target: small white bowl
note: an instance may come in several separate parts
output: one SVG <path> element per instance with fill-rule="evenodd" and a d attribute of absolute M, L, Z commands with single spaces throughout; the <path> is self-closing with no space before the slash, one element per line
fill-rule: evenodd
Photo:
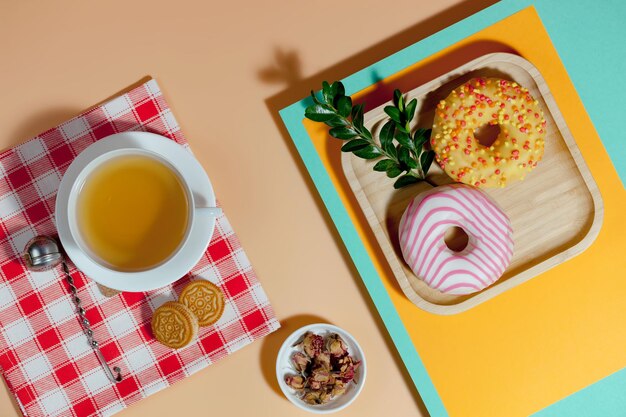
<path fill-rule="evenodd" d="M 276 374 L 279 385 L 282 391 L 289 401 L 301 409 L 318 414 L 327 414 L 339 411 L 345 408 L 353 402 L 360 393 L 364 385 L 366 377 L 366 360 L 362 349 L 353 336 L 344 330 L 336 326 L 323 323 L 318 323 L 305 326 L 297 330 L 287 337 L 283 343 L 277 355 L 276 370 Z M 348 353 L 356 360 L 362 362 L 355 373 L 354 382 L 349 383 L 344 394 L 323 405 L 314 405 L 308 404 L 299 398 L 297 392 L 286 384 L 284 379 L 287 374 L 297 374 L 291 362 L 292 355 L 300 349 L 291 346 L 307 332 L 311 332 L 325 337 L 329 334 L 334 333 L 338 334 L 348 347 Z"/>

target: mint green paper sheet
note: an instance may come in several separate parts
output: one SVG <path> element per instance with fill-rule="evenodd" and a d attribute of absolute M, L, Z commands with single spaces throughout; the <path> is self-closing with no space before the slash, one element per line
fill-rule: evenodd
<path fill-rule="evenodd" d="M 626 368 L 619 371 L 582 390 L 575 393 L 537 413 L 533 414 L 533 417 L 622 417 L 626 415 Z"/>

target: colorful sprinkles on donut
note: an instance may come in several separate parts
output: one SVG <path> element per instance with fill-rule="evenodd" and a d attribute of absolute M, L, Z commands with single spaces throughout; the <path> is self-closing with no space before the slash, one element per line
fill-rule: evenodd
<path fill-rule="evenodd" d="M 456 181 L 479 187 L 503 187 L 510 181 L 521 179 L 536 166 L 543 156 L 546 132 L 546 120 L 537 100 L 534 99 L 527 89 L 512 81 L 493 78 L 474 78 L 453 90 L 448 97 L 437 105 L 431 139 L 431 145 L 436 154 L 436 160 L 445 172 Z M 486 125 L 499 125 L 500 131 L 492 144 L 482 145 L 475 136 L 475 130 Z"/>

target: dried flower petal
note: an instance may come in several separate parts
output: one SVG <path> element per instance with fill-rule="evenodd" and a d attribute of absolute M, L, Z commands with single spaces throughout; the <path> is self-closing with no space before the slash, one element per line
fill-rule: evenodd
<path fill-rule="evenodd" d="M 320 367 L 324 367 L 326 369 L 330 369 L 331 365 L 330 361 L 331 359 L 331 355 L 327 352 L 323 352 L 319 354 L 318 354 L 315 359 L 315 365 Z"/>
<path fill-rule="evenodd" d="M 341 380 L 346 383 L 352 381 L 354 378 L 354 369 L 352 365 L 350 365 L 350 366 L 346 371 L 341 374 Z"/>
<path fill-rule="evenodd" d="M 328 382 L 328 381 L 330 377 L 330 372 L 326 369 L 322 367 L 320 367 L 312 370 L 311 377 L 312 377 L 314 381 L 316 381 L 324 383 Z"/>
<path fill-rule="evenodd" d="M 325 391 L 322 391 L 319 395 L 319 404 L 324 404 L 328 403 L 331 399 L 331 394 Z"/>
<path fill-rule="evenodd" d="M 310 362 L 310 358 L 306 355 L 300 352 L 297 352 L 293 354 L 292 359 L 293 364 L 296 370 L 297 371 L 301 373 L 305 372 L 306 369 Z"/>
<path fill-rule="evenodd" d="M 307 382 L 308 387 L 313 390 L 318 390 L 322 388 L 322 382 L 314 380 L 312 377 L 310 377 Z"/>
<path fill-rule="evenodd" d="M 338 361 L 338 370 L 339 372 L 338 379 L 340 379 L 344 382 L 349 382 L 354 379 L 355 372 L 361 362 L 355 362 L 351 356 L 345 356 Z"/>
<path fill-rule="evenodd" d="M 336 382 L 336 377 L 334 373 L 331 373 L 327 382 L 327 385 L 333 386 Z"/>
<path fill-rule="evenodd" d="M 285 380 L 286 384 L 292 388 L 297 390 L 301 390 L 304 389 L 305 385 L 305 380 L 302 376 L 298 375 L 286 375 Z"/>
<path fill-rule="evenodd" d="M 304 338 L 302 344 L 304 350 L 307 355 L 312 358 L 316 357 L 320 353 L 321 353 L 324 345 L 324 341 L 322 337 L 318 335 L 311 333 L 307 333 Z"/>
<path fill-rule="evenodd" d="M 302 398 L 306 403 L 314 405 L 316 404 L 320 404 L 320 396 L 321 392 L 317 390 L 313 390 L 306 393 Z"/>
<path fill-rule="evenodd" d="M 336 397 L 345 393 L 346 389 L 346 387 L 344 383 L 339 380 L 337 380 L 332 389 L 331 394 L 332 397 Z"/>
<path fill-rule="evenodd" d="M 328 338 L 327 343 L 327 348 L 330 354 L 336 357 L 343 356 L 347 354 L 347 347 L 341 338 L 337 334 L 333 334 Z"/>
<path fill-rule="evenodd" d="M 355 363 L 356 364 L 361 362 L 355 362 L 353 358 L 352 357 L 347 355 L 347 356 L 341 358 L 337 361 L 337 365 L 336 368 L 341 372 L 345 372 L 349 369 L 354 367 Z"/>
<path fill-rule="evenodd" d="M 345 393 L 348 383 L 354 380 L 356 371 L 361 363 L 349 355 L 347 346 L 337 334 L 331 334 L 325 338 L 307 331 L 296 344 L 304 352 L 297 352 L 293 354 L 292 359 L 293 366 L 299 374 L 286 377 L 287 384 L 302 393 L 302 400 L 309 404 L 324 404 Z"/>

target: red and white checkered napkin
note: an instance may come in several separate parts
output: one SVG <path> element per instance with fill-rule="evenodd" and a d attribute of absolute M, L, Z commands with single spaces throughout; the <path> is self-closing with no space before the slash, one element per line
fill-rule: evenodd
<path fill-rule="evenodd" d="M 206 254 L 188 275 L 170 287 L 148 293 L 125 293 L 109 298 L 102 296 L 94 282 L 71 266 L 71 270 L 96 337 L 109 364 L 123 368 L 124 380 L 116 385 L 110 383 L 85 337 L 60 270 L 32 273 L 27 271 L 20 255 L 29 239 L 39 234 L 56 235 L 53 217 L 56 193 L 61 177 L 76 155 L 96 140 L 117 132 L 132 130 L 149 131 L 167 136 L 185 146 L 186 142 L 155 81 L 151 80 L 127 93 L 83 114 L 20 145 L 0 154 L 0 365 L 7 383 L 26 416 L 108 416 L 182 379 L 278 328 L 279 324 L 242 248 L 226 217 L 221 216 Z M 203 278 L 221 286 L 227 301 L 223 315 L 216 325 L 201 329 L 197 341 L 182 349 L 172 350 L 156 342 L 151 333 L 150 322 L 153 311 L 165 301 L 175 299 L 181 288 L 192 278 Z"/>

